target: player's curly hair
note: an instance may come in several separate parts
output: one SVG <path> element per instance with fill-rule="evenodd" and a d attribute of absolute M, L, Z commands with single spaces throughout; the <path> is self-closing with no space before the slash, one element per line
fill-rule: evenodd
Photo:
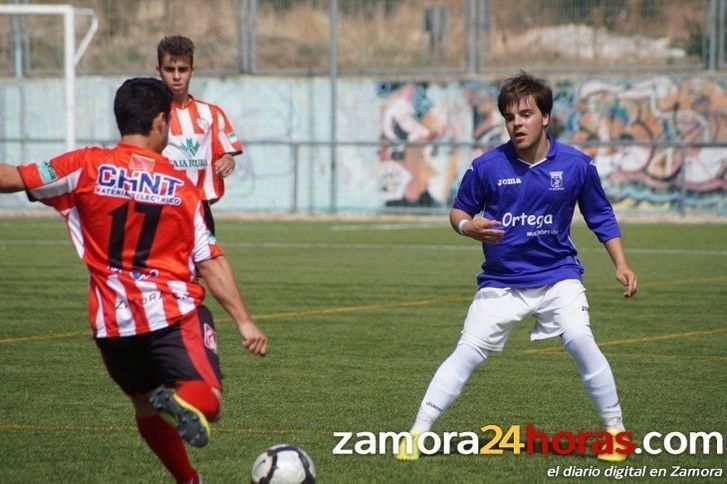
<path fill-rule="evenodd" d="M 158 66 L 161 66 L 165 53 L 175 58 L 188 59 L 192 67 L 195 47 L 191 39 L 178 35 L 174 36 L 164 37 L 159 43 L 157 47 Z"/>
<path fill-rule="evenodd" d="M 524 71 L 520 71 L 520 73 L 516 76 L 506 79 L 498 97 L 498 108 L 503 117 L 508 108 L 517 103 L 522 99 L 532 96 L 536 104 L 543 115 L 550 115 L 553 104 L 553 94 L 551 89 L 544 80 L 531 75 Z"/>

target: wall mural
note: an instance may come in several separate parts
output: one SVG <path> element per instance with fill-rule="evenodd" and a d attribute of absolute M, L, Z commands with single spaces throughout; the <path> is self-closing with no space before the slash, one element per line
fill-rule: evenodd
<path fill-rule="evenodd" d="M 381 124 L 379 159 L 379 173 L 381 194 L 386 206 L 414 206 L 429 207 L 448 203 L 450 192 L 458 172 L 456 150 L 437 143 L 457 140 L 458 136 L 451 121 L 447 102 L 434 103 L 427 95 L 428 83 L 410 83 L 380 82 L 377 86 L 377 93 L 380 98 Z M 406 143 L 422 143 L 416 146 L 407 146 Z"/>
<path fill-rule="evenodd" d="M 727 141 L 727 98 L 724 85 L 716 80 L 698 77 L 683 78 L 659 77 L 640 81 L 604 80 L 565 81 L 555 82 L 553 118 L 550 132 L 563 142 L 665 142 L 688 141 L 705 143 Z M 616 147 L 582 147 L 595 160 L 608 194 L 617 207 L 656 210 L 673 210 L 678 208 L 683 194 L 687 207 L 725 209 L 725 190 L 727 186 L 727 148 L 624 145 Z M 467 82 L 461 84 L 461 94 L 471 113 L 453 113 L 448 111 L 446 101 L 436 102 L 427 97 L 427 83 L 377 83 L 380 100 L 381 143 L 475 141 L 488 148 L 507 140 L 504 122 L 495 105 L 500 83 Z M 429 205 L 450 202 L 445 192 L 450 196 L 469 162 L 447 160 L 447 155 L 427 147 L 405 148 L 384 148 L 380 151 L 382 195 L 388 205 Z M 471 116 L 471 131 L 468 136 L 450 129 L 459 123 L 452 120 L 463 115 Z M 431 182 L 451 179 L 454 186 L 447 190 L 432 190 Z M 452 177 L 451 170 L 456 166 L 457 173 Z"/>
<path fill-rule="evenodd" d="M 470 161 L 483 151 L 508 140 L 503 121 L 495 104 L 502 80 L 486 81 L 398 82 L 345 77 L 339 80 L 336 124 L 338 141 L 335 179 L 333 183 L 329 142 L 331 134 L 330 84 L 325 77 L 278 77 L 246 76 L 238 78 L 196 78 L 193 90 L 200 98 L 222 105 L 247 149 L 228 181 L 226 195 L 217 207 L 223 211 L 328 211 L 332 208 L 333 184 L 336 188 L 336 210 L 371 213 L 394 207 L 425 211 L 445 212 Z M 551 132 L 562 141 L 575 143 L 621 141 L 622 147 L 582 147 L 595 159 L 607 193 L 617 208 L 647 213 L 673 212 L 683 208 L 706 213 L 727 214 L 727 148 L 710 146 L 683 148 L 647 144 L 654 142 L 696 141 L 704 143 L 727 142 L 727 76 L 646 76 L 630 79 L 569 78 L 553 79 L 555 95 Z M 13 79 L 0 82 L 0 155 L 7 161 L 43 160 L 63 151 L 64 116 L 62 79 Z M 113 144 L 118 136 L 110 106 L 120 78 L 82 78 L 77 79 L 77 134 L 82 143 Z M 33 208 L 22 193 L 0 199 L 0 210 Z"/>

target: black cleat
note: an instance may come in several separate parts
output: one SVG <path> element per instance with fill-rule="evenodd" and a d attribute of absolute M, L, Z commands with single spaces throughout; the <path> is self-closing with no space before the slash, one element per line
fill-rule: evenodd
<path fill-rule="evenodd" d="M 174 390 L 162 386 L 156 389 L 149 398 L 149 401 L 156 411 L 169 423 L 176 427 L 178 433 L 183 440 L 194 447 L 204 447 L 208 443 L 210 432 L 210 428 L 207 420 L 202 412 L 177 396 Z"/>

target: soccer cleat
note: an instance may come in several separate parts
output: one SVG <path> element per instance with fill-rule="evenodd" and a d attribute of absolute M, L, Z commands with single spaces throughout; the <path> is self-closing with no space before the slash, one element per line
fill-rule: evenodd
<path fill-rule="evenodd" d="M 420 453 L 418 446 L 418 439 L 420 435 L 420 432 L 414 432 L 410 432 L 412 445 L 412 452 L 407 452 L 407 438 L 400 442 L 398 451 L 396 455 L 396 460 L 415 460 L 419 459 Z"/>
<path fill-rule="evenodd" d="M 208 442 L 208 438 L 210 434 L 210 428 L 206 418 L 202 412 L 185 401 L 176 395 L 174 390 L 162 386 L 156 389 L 149 398 L 149 401 L 154 408 L 167 422 L 176 427 L 179 434 L 182 439 L 194 447 L 204 447 Z"/>
<path fill-rule="evenodd" d="M 622 444 L 617 443 L 615 437 L 622 431 L 616 428 L 610 428 L 606 430 L 613 437 L 613 452 L 606 454 L 599 454 L 597 457 L 598 459 L 606 462 L 617 463 L 624 462 L 627 458 L 627 454 L 622 454 L 615 451 L 618 449 L 623 449 L 626 447 Z"/>

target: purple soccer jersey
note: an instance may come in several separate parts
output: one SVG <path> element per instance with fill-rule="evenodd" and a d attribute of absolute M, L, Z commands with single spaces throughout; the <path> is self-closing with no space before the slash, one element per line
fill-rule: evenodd
<path fill-rule="evenodd" d="M 621 235 L 612 208 L 604 193 L 595 165 L 588 156 L 572 147 L 558 142 L 549 137 L 550 148 L 544 160 L 532 165 L 518 159 L 511 142 L 499 146 L 475 159 L 464 175 L 453 206 L 473 216 L 480 213 L 488 219 L 500 221 L 505 234 L 497 244 L 483 244 L 485 260 L 477 277 L 478 287 L 498 287 L 529 288 L 553 284 L 566 279 L 580 279 L 584 270 L 577 257 L 577 251 L 569 235 L 576 202 L 589 227 L 602 243 Z"/>

